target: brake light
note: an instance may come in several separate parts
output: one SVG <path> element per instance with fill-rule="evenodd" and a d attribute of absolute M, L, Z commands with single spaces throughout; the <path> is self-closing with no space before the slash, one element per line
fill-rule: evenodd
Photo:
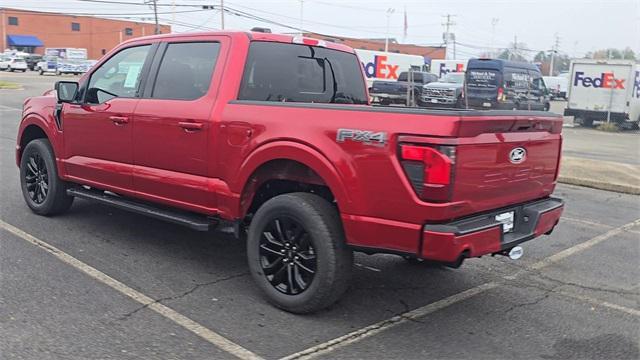
<path fill-rule="evenodd" d="M 430 146 L 408 145 L 403 144 L 400 148 L 400 156 L 402 165 L 414 189 L 420 198 L 426 201 L 439 202 L 445 202 L 450 200 L 451 195 L 452 181 L 455 159 L 455 146 Z"/>
<path fill-rule="evenodd" d="M 323 40 L 321 40 L 310 38 L 299 36 L 295 36 L 297 37 L 293 37 L 292 42 L 293 43 L 313 46 L 326 47 L 326 42 Z"/>
<path fill-rule="evenodd" d="M 504 89 L 501 87 L 499 87 L 497 91 L 497 100 L 500 101 L 504 101 Z"/>

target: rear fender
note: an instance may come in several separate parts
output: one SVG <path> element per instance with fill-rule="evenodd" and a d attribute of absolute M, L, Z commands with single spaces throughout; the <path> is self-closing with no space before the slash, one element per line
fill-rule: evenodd
<path fill-rule="evenodd" d="M 262 165 L 274 160 L 291 160 L 303 164 L 315 172 L 320 179 L 313 174 L 300 179 L 299 174 L 293 180 L 307 180 L 312 184 L 324 183 L 332 192 L 341 211 L 350 211 L 353 203 L 345 187 L 339 172 L 325 156 L 313 148 L 299 143 L 287 141 L 276 141 L 264 145 L 253 151 L 242 164 L 239 174 L 238 179 L 230 189 L 241 196 L 235 197 L 237 203 L 232 208 L 236 218 L 243 217 L 250 203 L 257 186 L 250 184 L 251 177 Z M 273 178 L 281 178 L 276 173 Z M 250 192 L 243 195 L 245 191 Z"/>

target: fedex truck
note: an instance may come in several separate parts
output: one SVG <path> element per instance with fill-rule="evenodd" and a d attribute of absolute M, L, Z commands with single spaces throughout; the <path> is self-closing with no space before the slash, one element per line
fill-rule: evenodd
<path fill-rule="evenodd" d="M 424 57 L 416 55 L 411 55 L 387 52 L 358 49 L 354 49 L 361 62 L 366 76 L 368 87 L 371 87 L 374 80 L 391 81 L 397 80 L 401 72 L 409 71 L 410 69 L 418 71 L 426 71 L 426 66 Z"/>
<path fill-rule="evenodd" d="M 577 59 L 572 61 L 569 74 L 568 103 L 563 115 L 575 117 L 573 121 L 587 127 L 593 126 L 594 121 L 608 121 L 617 123 L 622 127 L 637 128 L 640 117 L 640 105 L 638 88 L 640 80 L 638 65 L 632 61 L 618 60 L 599 60 Z"/>
<path fill-rule="evenodd" d="M 468 60 L 432 60 L 431 63 L 430 72 L 436 75 L 440 78 L 443 78 L 447 74 L 451 72 L 465 72 L 467 65 Z"/>

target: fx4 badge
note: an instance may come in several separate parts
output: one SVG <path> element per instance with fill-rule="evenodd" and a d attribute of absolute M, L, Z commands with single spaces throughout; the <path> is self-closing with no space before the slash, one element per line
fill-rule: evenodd
<path fill-rule="evenodd" d="M 349 140 L 357 142 L 361 142 L 368 145 L 375 145 L 384 146 L 387 141 L 387 132 L 376 132 L 364 130 L 352 129 L 337 129 L 336 141 L 340 143 Z"/>

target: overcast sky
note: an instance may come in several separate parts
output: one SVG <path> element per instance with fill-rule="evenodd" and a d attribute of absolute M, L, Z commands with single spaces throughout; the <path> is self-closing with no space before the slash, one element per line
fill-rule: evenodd
<path fill-rule="evenodd" d="M 632 47 L 635 52 L 640 53 L 640 0 L 450 0 L 446 1 L 426 0 L 400 0 L 392 1 L 368 0 L 224 0 L 224 4 L 232 11 L 237 10 L 269 20 L 320 33 L 355 37 L 382 38 L 386 37 L 387 8 L 395 8 L 390 20 L 389 36 L 402 41 L 405 8 L 407 13 L 408 31 L 406 43 L 435 45 L 442 43 L 444 15 L 451 14 L 454 24 L 450 30 L 456 34 L 458 57 L 465 58 L 477 55 L 490 47 L 507 47 L 516 38 L 533 50 L 550 50 L 555 41 L 555 33 L 559 38 L 559 50 L 572 56 L 583 56 L 586 52 L 609 47 L 619 48 Z M 151 20 L 151 12 L 147 6 L 103 3 L 74 0 L 0 0 L 0 6 L 37 10 L 97 14 Z M 161 23 L 171 24 L 175 32 L 217 29 L 221 27 L 219 11 L 185 6 L 206 4 L 219 5 L 220 0 L 175 0 L 176 7 L 159 6 Z M 269 27 L 275 32 L 291 32 L 295 30 L 227 13 L 225 17 L 225 28 L 247 30 L 255 26 Z M 144 0 L 104 0 L 136 3 L 143 4 Z M 158 0 L 158 4 L 171 5 L 172 0 Z M 303 9 L 301 23 L 301 2 Z M 177 13 L 171 14 L 173 8 Z"/>

